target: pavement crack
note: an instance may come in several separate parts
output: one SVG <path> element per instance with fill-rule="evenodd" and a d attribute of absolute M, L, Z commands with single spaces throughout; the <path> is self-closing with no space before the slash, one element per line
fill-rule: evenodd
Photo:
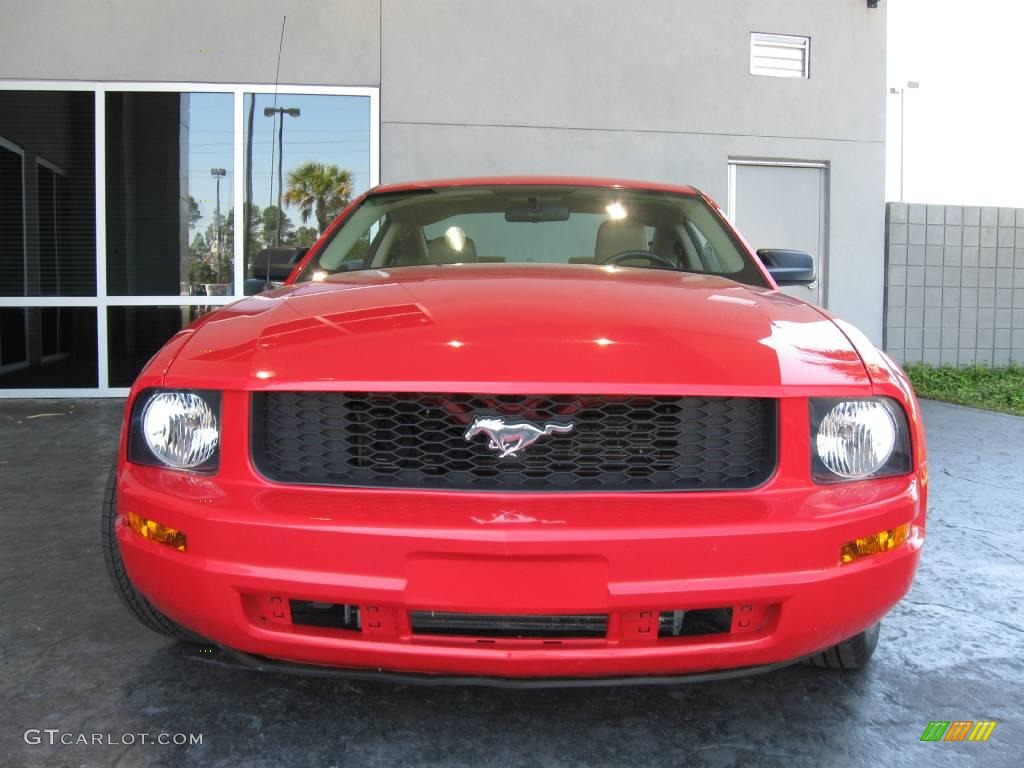
<path fill-rule="evenodd" d="M 766 755 L 783 759 L 792 757 L 792 753 L 788 752 L 767 749 L 762 745 L 754 745 L 730 743 L 713 743 L 715 744 L 693 746 L 694 752 L 699 752 L 711 750 L 726 750 L 730 749 L 742 752 L 754 752 L 760 755 Z"/>
<path fill-rule="evenodd" d="M 952 473 L 947 469 L 943 467 L 942 473 L 952 478 L 975 484 L 983 485 L 989 487 L 1005 490 L 1014 491 L 1024 491 L 1024 487 L 1016 486 L 1006 486 L 973 479 Z"/>
<path fill-rule="evenodd" d="M 967 526 L 946 521 L 938 521 L 936 525 L 940 525 L 943 529 L 955 531 L 976 533 L 985 536 L 999 536 L 999 532 Z M 1008 552 L 989 541 L 980 538 L 977 543 L 986 547 L 1000 556 L 1018 565 L 1024 565 L 1024 561 L 1015 555 Z"/>
<path fill-rule="evenodd" d="M 961 614 L 961 612 L 944 605 L 925 601 L 919 601 L 904 599 L 904 603 L 915 606 L 932 608 L 945 613 L 952 613 Z M 1016 633 L 1024 633 L 1024 628 L 989 616 L 981 615 L 976 615 L 975 618 L 997 624 Z"/>

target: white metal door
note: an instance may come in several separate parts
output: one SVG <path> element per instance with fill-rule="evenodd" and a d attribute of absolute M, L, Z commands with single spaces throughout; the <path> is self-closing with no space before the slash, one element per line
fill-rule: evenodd
<path fill-rule="evenodd" d="M 783 289 L 786 293 L 824 306 L 826 302 L 828 178 L 826 165 L 818 163 L 751 161 L 731 161 L 729 167 L 729 217 L 755 249 L 768 248 L 782 248 L 806 251 L 814 256 L 819 280 L 809 286 L 788 287 Z"/>

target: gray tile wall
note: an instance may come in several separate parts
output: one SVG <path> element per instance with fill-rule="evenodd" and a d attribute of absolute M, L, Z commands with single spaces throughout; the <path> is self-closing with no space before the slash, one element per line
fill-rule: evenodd
<path fill-rule="evenodd" d="M 886 351 L 899 362 L 939 365 L 969 365 L 1006 366 L 1012 362 L 1024 365 L 1024 209 L 887 203 L 886 294 L 884 320 Z"/>

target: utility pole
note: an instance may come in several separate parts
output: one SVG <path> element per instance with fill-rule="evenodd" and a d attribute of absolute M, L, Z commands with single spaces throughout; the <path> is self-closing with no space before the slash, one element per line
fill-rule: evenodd
<path fill-rule="evenodd" d="M 283 217 L 281 208 L 282 200 L 283 172 L 282 168 L 283 160 L 283 119 L 286 114 L 297 119 L 301 113 L 299 108 L 293 107 L 264 107 L 264 116 L 273 117 L 277 114 L 281 115 L 278 129 L 278 185 L 276 230 L 274 242 L 276 246 L 280 245 L 281 221 Z"/>
<path fill-rule="evenodd" d="M 252 230 L 252 214 L 253 202 L 252 177 L 253 173 L 252 168 L 254 113 L 256 94 L 248 95 L 249 104 L 247 114 L 246 152 L 245 163 L 245 189 L 243 205 L 244 217 L 243 253 L 245 269 L 244 275 L 251 275 L 252 257 L 255 255 L 250 253 L 250 234 Z"/>
<path fill-rule="evenodd" d="M 222 168 L 211 168 L 210 173 L 216 180 L 216 198 L 215 221 L 216 256 L 217 262 L 217 275 L 216 282 L 222 282 L 223 266 L 222 253 L 221 230 L 220 199 L 220 183 L 222 178 L 226 176 L 226 169 Z"/>
<path fill-rule="evenodd" d="M 908 81 L 905 86 L 890 88 L 890 94 L 898 94 L 900 97 L 900 172 L 899 195 L 899 201 L 904 203 L 904 121 L 905 91 L 908 89 L 918 89 L 921 84 L 917 81 Z"/>

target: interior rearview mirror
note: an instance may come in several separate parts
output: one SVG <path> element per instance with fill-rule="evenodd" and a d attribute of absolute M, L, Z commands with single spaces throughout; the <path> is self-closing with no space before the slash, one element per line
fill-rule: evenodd
<path fill-rule="evenodd" d="M 757 254 L 779 287 L 787 286 L 808 285 L 816 280 L 816 270 L 813 256 L 807 252 L 783 249 L 759 249 Z"/>
<path fill-rule="evenodd" d="M 568 220 L 570 214 L 568 206 L 546 203 L 535 197 L 530 197 L 526 206 L 512 206 L 505 210 L 505 220 L 509 222 L 530 222 L 534 223 L 545 222 L 555 222 Z"/>

